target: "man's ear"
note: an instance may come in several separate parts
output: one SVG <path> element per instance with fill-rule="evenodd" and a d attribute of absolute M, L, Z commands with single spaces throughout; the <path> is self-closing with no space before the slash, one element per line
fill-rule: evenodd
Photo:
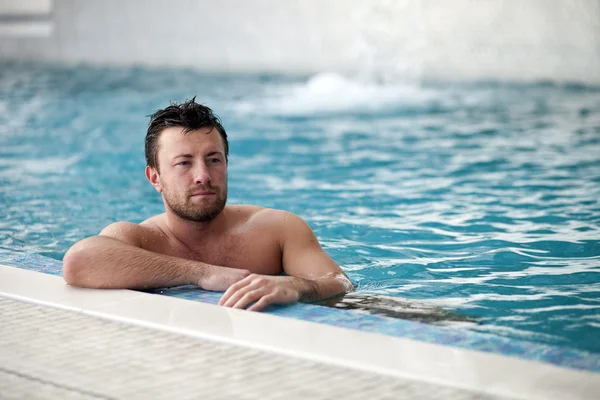
<path fill-rule="evenodd" d="M 146 166 L 145 173 L 146 177 L 148 180 L 156 190 L 160 193 L 162 193 L 162 188 L 157 170 L 149 166 Z"/>

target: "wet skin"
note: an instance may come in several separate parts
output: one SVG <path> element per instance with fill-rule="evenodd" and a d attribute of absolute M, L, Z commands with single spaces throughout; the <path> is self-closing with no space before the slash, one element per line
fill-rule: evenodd
<path fill-rule="evenodd" d="M 226 291 L 219 304 L 226 306 L 259 310 L 271 304 L 287 304 L 299 301 L 321 300 L 350 290 L 352 285 L 335 262 L 323 251 L 310 227 L 300 218 L 289 212 L 250 205 L 225 205 L 227 194 L 227 165 L 223 141 L 217 130 L 208 128 L 187 132 L 179 127 L 169 127 L 162 132 L 159 139 L 158 168 L 146 167 L 146 177 L 163 198 L 165 213 L 152 217 L 138 225 L 127 222 L 118 222 L 107 227 L 97 237 L 87 238 L 73 246 L 65 255 L 63 273 L 66 281 L 72 285 L 103 288 L 147 288 L 173 286 L 181 284 L 195 284 L 207 290 Z M 89 267 L 92 261 L 101 267 Z M 283 272 L 288 276 L 279 276 Z"/>

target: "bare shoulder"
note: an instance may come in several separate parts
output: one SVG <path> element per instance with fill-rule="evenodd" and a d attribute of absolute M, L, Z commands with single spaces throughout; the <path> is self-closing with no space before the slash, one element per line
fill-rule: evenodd
<path fill-rule="evenodd" d="M 111 224 L 106 227 L 100 232 L 99 236 L 103 236 L 113 238 L 119 240 L 137 247 L 141 247 L 140 232 L 139 225 L 131 222 L 123 221 L 119 221 Z"/>
<path fill-rule="evenodd" d="M 268 229 L 276 231 L 280 234 L 284 235 L 291 234 L 297 235 L 302 233 L 307 234 L 312 233 L 312 231 L 308 224 L 300 217 L 291 212 L 283 210 L 267 208 L 262 208 L 254 213 L 251 221 L 253 225 L 258 225 L 263 226 Z"/>
<path fill-rule="evenodd" d="M 133 223 L 134 222 L 122 221 L 116 222 L 109 225 L 101 231 L 99 235 L 113 238 L 137 247 L 143 248 L 147 247 L 144 244 L 148 242 L 155 242 L 157 238 L 163 237 L 164 235 L 158 224 L 159 219 L 154 219 L 161 216 L 155 216 L 139 224 Z"/>

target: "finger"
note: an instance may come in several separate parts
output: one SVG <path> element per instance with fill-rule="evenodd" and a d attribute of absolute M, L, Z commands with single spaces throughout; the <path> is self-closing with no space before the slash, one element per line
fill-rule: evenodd
<path fill-rule="evenodd" d="M 222 305 L 227 307 L 242 308 L 240 307 L 236 307 L 236 304 L 242 300 L 247 294 L 252 292 L 258 290 L 254 285 L 249 284 L 239 289 L 228 298 Z"/>
<path fill-rule="evenodd" d="M 253 305 L 247 309 L 250 311 L 260 311 L 264 309 L 268 306 L 272 304 L 275 297 L 272 293 L 271 295 L 268 295 L 264 296 Z"/>
<path fill-rule="evenodd" d="M 242 296 L 248 291 L 243 289 L 249 285 L 248 281 L 243 283 L 243 285 L 241 281 L 233 285 L 229 286 L 229 289 L 227 289 L 219 301 L 220 306 L 229 306 L 232 304 L 226 304 L 232 300 L 234 304 L 241 296 Z"/>
<path fill-rule="evenodd" d="M 263 289 L 257 289 L 247 293 L 239 299 L 240 300 L 233 305 L 232 308 L 243 309 L 247 308 L 251 304 L 257 301 L 263 297 L 267 292 Z"/>
<path fill-rule="evenodd" d="M 220 305 L 226 305 L 229 299 L 237 295 L 234 301 L 237 301 L 242 295 L 246 293 L 242 288 L 247 287 L 253 282 L 247 278 L 244 279 L 230 286 L 225 292 L 222 296 L 218 303 Z"/>

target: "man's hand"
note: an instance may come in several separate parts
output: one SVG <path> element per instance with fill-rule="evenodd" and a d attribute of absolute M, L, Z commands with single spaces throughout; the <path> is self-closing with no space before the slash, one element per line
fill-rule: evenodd
<path fill-rule="evenodd" d="M 304 294 L 311 290 L 310 283 L 306 280 L 299 278 L 288 276 L 268 276 L 256 274 L 252 274 L 232 285 L 231 285 L 220 299 L 219 304 L 223 306 L 242 309 L 247 308 L 250 304 L 255 303 L 247 310 L 254 311 L 259 311 L 272 304 L 291 304 L 299 301 Z"/>
<path fill-rule="evenodd" d="M 199 280 L 198 285 L 201 289 L 212 291 L 224 291 L 231 287 L 235 283 L 240 281 L 245 278 L 250 276 L 250 271 L 242 269 L 231 268 L 211 265 L 210 265 L 203 271 L 202 276 Z"/>

